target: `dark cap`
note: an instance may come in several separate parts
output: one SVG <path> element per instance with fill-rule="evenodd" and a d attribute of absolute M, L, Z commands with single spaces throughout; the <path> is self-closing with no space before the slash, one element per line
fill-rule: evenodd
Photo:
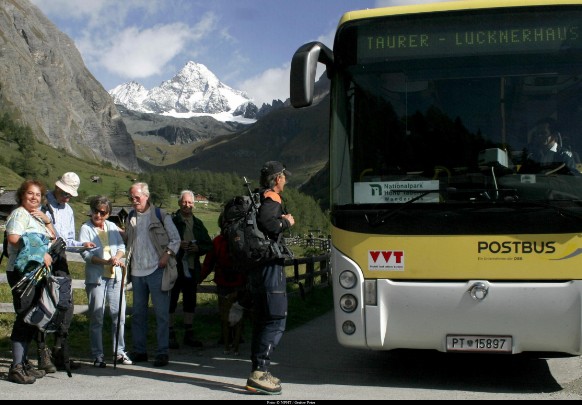
<path fill-rule="evenodd" d="M 261 171 L 261 175 L 266 176 L 268 176 L 279 173 L 283 173 L 287 176 L 291 176 L 291 172 L 287 171 L 284 165 L 281 163 L 277 161 L 269 161 L 265 163 L 264 163 L 262 168 Z"/>

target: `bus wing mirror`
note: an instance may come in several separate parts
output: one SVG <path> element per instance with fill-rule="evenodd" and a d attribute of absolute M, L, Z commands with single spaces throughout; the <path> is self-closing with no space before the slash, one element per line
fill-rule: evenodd
<path fill-rule="evenodd" d="M 313 101 L 314 86 L 317 64 L 318 62 L 325 63 L 329 78 L 334 59 L 333 53 L 328 47 L 319 42 L 311 42 L 302 46 L 294 53 L 291 64 L 290 83 L 290 100 L 293 107 L 298 108 L 305 107 L 311 105 Z"/>

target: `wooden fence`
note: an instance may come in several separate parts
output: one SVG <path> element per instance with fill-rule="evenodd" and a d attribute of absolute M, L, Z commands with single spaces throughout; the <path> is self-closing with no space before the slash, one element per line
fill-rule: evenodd
<path fill-rule="evenodd" d="M 319 284 L 327 284 L 330 270 L 329 261 L 329 253 L 321 255 L 285 260 L 285 267 L 293 266 L 293 276 L 287 277 L 287 283 L 294 283 L 299 285 L 299 292 L 302 298 L 316 285 L 316 280 L 319 276 Z M 198 293 L 216 294 L 216 286 L 213 284 L 202 284 L 198 286 Z M 0 313 L 10 313 L 14 312 L 12 303 L 0 303 Z M 83 280 L 73 280 L 72 284 L 74 289 L 84 289 L 85 285 Z M 75 313 L 85 313 L 87 310 L 87 305 L 75 305 Z M 7 283 L 5 274 L 0 274 L 0 284 Z M 318 264 L 319 270 L 315 269 Z"/>

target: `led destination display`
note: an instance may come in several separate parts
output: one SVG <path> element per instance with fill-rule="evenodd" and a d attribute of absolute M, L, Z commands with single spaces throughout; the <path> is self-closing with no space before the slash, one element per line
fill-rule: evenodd
<path fill-rule="evenodd" d="M 420 16 L 416 24 L 412 24 L 408 21 L 388 21 L 383 24 L 360 25 L 358 35 L 358 63 L 365 63 L 379 60 L 439 56 L 463 56 L 497 54 L 504 54 L 518 52 L 545 53 L 582 47 L 582 16 L 575 17 L 551 14 L 532 13 L 529 19 L 522 15 L 517 19 L 507 15 L 469 16 L 452 19 L 448 17 L 439 19 L 433 16 L 429 17 L 424 20 Z"/>

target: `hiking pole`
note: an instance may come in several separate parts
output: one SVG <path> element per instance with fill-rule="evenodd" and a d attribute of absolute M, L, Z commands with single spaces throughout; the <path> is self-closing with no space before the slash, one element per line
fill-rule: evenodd
<path fill-rule="evenodd" d="M 244 181 L 244 185 L 242 186 L 246 186 L 251 202 L 255 208 L 256 209 L 258 209 L 258 203 L 253 196 L 253 193 L 250 187 L 250 183 L 247 179 L 246 176 L 243 176 Z"/>
<path fill-rule="evenodd" d="M 118 315 L 117 319 L 116 332 L 115 346 L 113 368 L 116 369 L 117 357 L 118 348 L 119 342 L 119 337 L 121 317 L 123 299 L 124 295 L 124 289 L 126 273 L 126 269 L 125 264 L 121 264 L 122 273 L 119 304 L 118 309 Z"/>

